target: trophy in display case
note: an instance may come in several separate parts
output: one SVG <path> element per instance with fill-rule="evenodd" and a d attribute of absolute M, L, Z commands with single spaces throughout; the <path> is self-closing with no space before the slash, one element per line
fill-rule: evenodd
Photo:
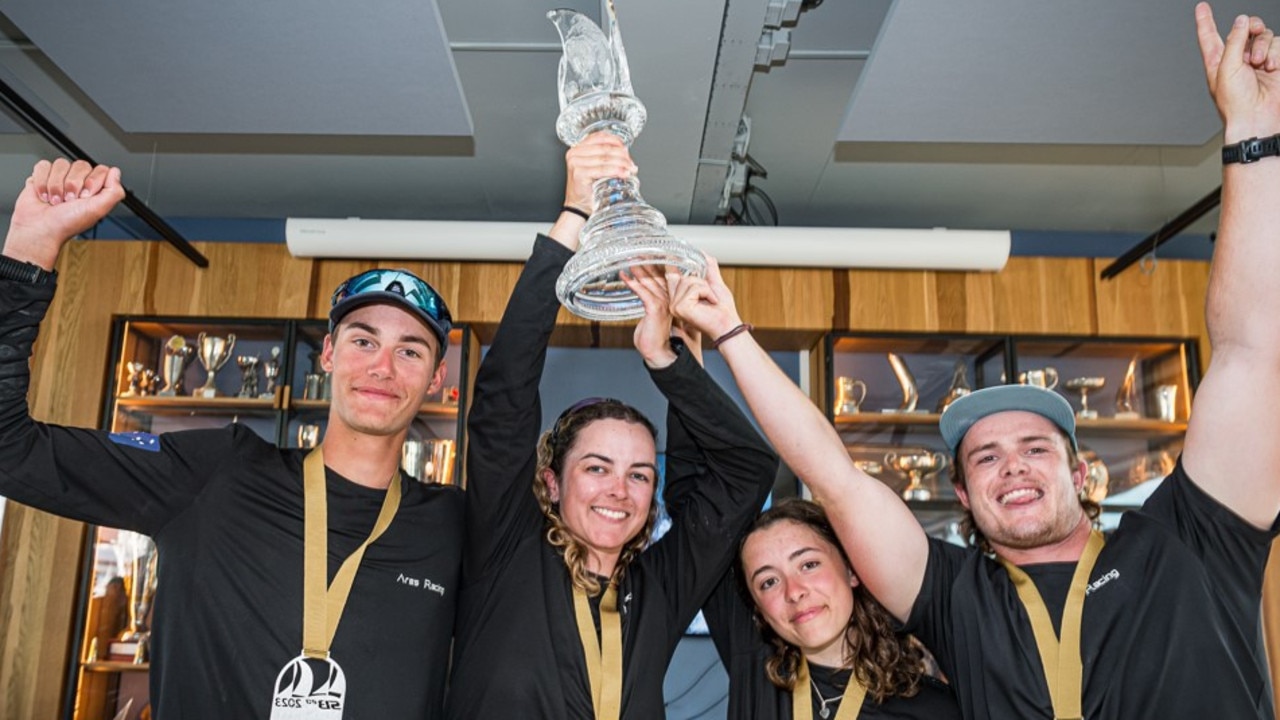
<path fill-rule="evenodd" d="M 1055 367 L 1046 367 L 1039 369 L 1031 369 L 1019 374 L 1019 384 L 1030 385 L 1051 390 L 1057 387 L 1059 380 L 1059 375 Z"/>
<path fill-rule="evenodd" d="M 903 359 L 897 354 L 890 352 L 887 356 L 888 361 L 901 387 L 903 398 L 899 407 L 892 409 L 884 409 L 883 413 L 901 413 L 906 414 L 920 412 L 916 410 L 919 398 L 916 380 Z"/>
<path fill-rule="evenodd" d="M 1138 404 L 1138 389 L 1136 379 L 1136 373 L 1138 361 L 1138 357 L 1134 355 L 1127 368 L 1126 373 L 1117 392 L 1115 402 L 1116 413 L 1114 418 L 1126 420 L 1135 420 L 1140 418 L 1140 414 L 1137 410 Z"/>
<path fill-rule="evenodd" d="M 281 367 L 280 358 L 282 350 L 280 346 L 273 346 L 270 351 L 270 357 L 262 363 L 263 373 L 265 380 L 265 387 L 260 397 L 265 398 L 273 398 Z"/>
<path fill-rule="evenodd" d="M 260 361 L 259 356 L 240 355 L 236 357 L 236 362 L 241 372 L 241 385 L 236 397 L 242 398 L 256 398 L 259 394 L 259 380 L 257 371 Z"/>
<path fill-rule="evenodd" d="M 208 374 L 205 384 L 194 392 L 195 397 L 212 398 L 219 396 L 215 383 L 216 374 L 230 358 L 236 341 L 236 336 L 230 333 L 226 338 L 211 336 L 204 332 L 200 332 L 198 338 L 198 358 Z"/>
<path fill-rule="evenodd" d="M 127 374 L 126 383 L 126 389 L 120 393 L 120 397 L 135 397 L 146 394 L 144 390 L 145 376 L 144 374 L 147 369 L 145 363 L 134 361 L 128 361 L 124 365 Z"/>
<path fill-rule="evenodd" d="M 972 389 L 967 378 L 967 365 L 962 359 L 955 363 L 952 380 L 948 390 L 936 405 L 935 412 L 941 414 L 953 402 L 971 393 Z"/>
<path fill-rule="evenodd" d="M 175 397 L 184 393 L 182 386 L 184 373 L 195 352 L 195 348 L 186 342 L 185 338 L 175 334 L 167 340 L 163 347 L 163 354 L 161 367 L 164 386 L 159 392 L 158 396 Z"/>
<path fill-rule="evenodd" d="M 1098 411 L 1089 408 L 1088 401 L 1088 393 L 1092 390 L 1098 390 L 1105 386 L 1106 377 L 1096 376 L 1098 377 L 1079 377 L 1068 380 L 1063 386 L 1068 390 L 1079 392 L 1081 396 L 1081 410 L 1075 414 L 1080 419 L 1098 419 Z"/>
<path fill-rule="evenodd" d="M 157 555 L 155 543 L 148 536 L 130 531 L 120 531 L 117 541 L 118 550 L 129 569 L 127 580 L 129 625 L 120 638 L 123 643 L 137 643 L 133 662 L 140 663 L 148 661 L 149 625 L 149 618 L 156 585 L 156 565 Z"/>
<path fill-rule="evenodd" d="M 581 234 L 580 250 L 569 260 L 557 282 L 556 293 L 563 305 L 576 315 L 592 320 L 628 320 L 643 317 L 643 305 L 620 279 L 620 272 L 639 264 L 672 267 L 687 275 L 704 276 L 707 264 L 701 252 L 668 233 L 665 216 L 642 199 L 635 177 L 600 179 L 594 186 L 594 209 Z M 563 49 L 558 75 L 560 113 L 556 123 L 557 136 L 567 145 L 574 146 L 591 133 L 602 131 L 613 133 L 629 147 L 644 126 L 648 113 L 634 94 L 612 0 L 604 3 L 605 31 L 580 12 L 566 9 L 553 10 L 546 15 L 558 29 Z"/>
<path fill-rule="evenodd" d="M 835 415 L 840 416 L 858 414 L 861 405 L 866 396 L 867 388 L 863 381 L 840 375 L 836 380 L 836 402 Z"/>
<path fill-rule="evenodd" d="M 901 494 L 905 501 L 925 501 L 933 499 L 936 493 L 936 477 L 929 477 L 929 483 L 925 482 L 926 478 L 945 468 L 948 462 L 946 456 L 939 452 L 920 451 L 909 453 L 890 452 L 885 455 L 884 461 L 885 465 L 906 476 L 908 480 L 908 484 Z"/>

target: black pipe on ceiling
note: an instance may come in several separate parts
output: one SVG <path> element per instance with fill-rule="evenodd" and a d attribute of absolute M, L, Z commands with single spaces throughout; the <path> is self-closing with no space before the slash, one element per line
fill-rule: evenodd
<path fill-rule="evenodd" d="M 1191 224 L 1219 205 L 1221 200 L 1222 187 L 1220 186 L 1138 243 L 1101 271 L 1102 280 L 1108 280 L 1116 276 L 1146 255 L 1173 238 Z"/>
<path fill-rule="evenodd" d="M 4 81 L 0 78 L 0 102 L 25 124 L 51 144 L 62 154 L 70 158 L 96 164 L 94 160 Z M 173 227 L 126 188 L 123 204 L 177 250 L 200 268 L 207 268 L 209 263 L 206 257 L 202 254 Z"/>

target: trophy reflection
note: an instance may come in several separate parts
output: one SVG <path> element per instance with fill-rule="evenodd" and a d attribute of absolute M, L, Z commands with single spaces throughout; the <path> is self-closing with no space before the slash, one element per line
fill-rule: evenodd
<path fill-rule="evenodd" d="M 933 499 L 936 493 L 936 477 L 931 477 L 926 486 L 925 479 L 946 467 L 947 459 L 942 453 L 936 452 L 897 453 L 891 452 L 884 457 L 884 464 L 908 478 L 908 484 L 901 494 L 905 501 L 924 501 Z"/>
<path fill-rule="evenodd" d="M 572 313 L 591 320 L 625 320 L 641 318 L 644 313 L 640 300 L 620 281 L 619 272 L 636 265 L 667 265 L 687 275 L 704 276 L 707 267 L 701 252 L 668 233 L 665 216 L 641 198 L 636 178 L 611 178 L 598 180 L 594 187 L 594 209 L 582 232 L 580 248 L 567 264 L 557 282 L 556 295 Z M 605 4 L 605 31 L 577 10 L 558 9 L 547 13 L 559 32 L 563 48 L 558 75 L 560 111 L 556 124 L 557 135 L 565 144 L 573 147 L 593 132 L 610 131 L 629 147 L 644 126 L 648 113 L 634 94 L 612 0 Z"/>
<path fill-rule="evenodd" d="M 119 639 L 123 642 L 137 643 L 134 658 L 135 663 L 147 662 L 149 658 L 149 618 L 156 585 L 156 565 L 157 555 L 155 543 L 147 536 L 131 531 L 121 531 L 117 541 L 124 560 L 128 563 L 129 573 L 127 580 L 128 597 L 129 625 Z"/>
<path fill-rule="evenodd" d="M 218 393 L 215 383 L 216 374 L 230 358 L 237 338 L 234 334 L 229 334 L 226 338 L 211 336 L 201 331 L 198 337 L 198 358 L 208 374 L 205 384 L 194 392 L 195 397 L 210 398 L 218 397 Z"/>
<path fill-rule="evenodd" d="M 195 347 L 187 343 L 184 337 L 174 335 L 168 339 L 164 345 L 161 369 L 164 382 L 164 387 L 158 392 L 160 396 L 172 397 L 184 394 L 183 387 L 183 377 L 186 369 L 195 352 Z"/>
<path fill-rule="evenodd" d="M 1068 380 L 1064 385 L 1065 389 L 1081 392 L 1081 410 L 1075 414 L 1080 419 L 1098 419 L 1098 411 L 1089 408 L 1088 401 L 1088 393 L 1092 390 L 1098 390 L 1105 386 L 1106 377 L 1079 377 Z"/>

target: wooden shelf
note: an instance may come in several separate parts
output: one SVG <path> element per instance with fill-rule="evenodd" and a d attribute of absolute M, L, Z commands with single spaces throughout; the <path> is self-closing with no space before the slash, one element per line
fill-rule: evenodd
<path fill-rule="evenodd" d="M 839 415 L 835 417 L 835 423 L 839 428 L 854 427 L 876 428 L 883 427 L 918 426 L 937 426 L 941 415 L 934 413 L 888 413 L 868 411 L 850 415 Z"/>
<path fill-rule="evenodd" d="M 106 673 L 125 672 L 145 672 L 149 671 L 149 663 L 137 663 L 122 661 L 93 661 L 81 664 L 81 668 L 86 672 Z"/>
<path fill-rule="evenodd" d="M 276 410 L 276 402 L 274 398 L 243 398 L 232 396 L 205 398 L 190 396 L 139 396 L 135 397 L 116 397 L 116 409 L 133 414 L 162 415 L 197 413 L 213 415 L 248 414 L 268 414 Z"/>
<path fill-rule="evenodd" d="M 456 417 L 458 413 L 458 403 L 445 403 L 433 402 L 423 404 L 419 410 L 419 415 L 427 415 L 435 417 Z M 328 411 L 330 404 L 330 400 L 313 400 L 293 399 L 290 404 L 293 411 Z"/>

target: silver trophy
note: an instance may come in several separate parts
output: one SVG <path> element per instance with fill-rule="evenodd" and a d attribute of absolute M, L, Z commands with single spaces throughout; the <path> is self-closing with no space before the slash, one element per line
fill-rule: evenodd
<path fill-rule="evenodd" d="M 916 380 L 903 359 L 895 353 L 887 353 L 887 359 L 901 387 L 903 398 L 899 407 L 894 409 L 883 409 L 882 412 L 889 413 L 916 413 L 919 398 Z"/>
<path fill-rule="evenodd" d="M 940 452 L 897 453 L 891 452 L 886 454 L 884 461 L 887 466 L 906 476 L 908 480 L 908 484 L 901 494 L 904 500 L 913 501 L 930 501 L 935 495 L 936 479 L 932 477 L 927 485 L 924 479 L 947 466 L 947 458 Z"/>
<path fill-rule="evenodd" d="M 1131 360 L 1116 395 L 1115 404 L 1116 412 L 1115 419 L 1135 420 L 1140 418 L 1140 414 L 1137 410 L 1138 402 L 1138 389 L 1136 379 L 1136 373 L 1139 358 L 1135 355 Z"/>
<path fill-rule="evenodd" d="M 275 390 L 281 367 L 280 358 L 282 350 L 280 346 L 273 346 L 270 351 L 270 357 L 262 363 L 263 373 L 265 380 L 265 387 L 261 395 L 262 398 L 273 398 L 275 394 Z"/>
<path fill-rule="evenodd" d="M 129 602 L 128 609 L 130 618 L 128 627 L 121 636 L 121 641 L 138 643 L 133 662 L 139 663 L 148 661 L 148 643 L 150 634 L 148 620 L 156 585 L 156 546 L 149 537 L 130 531 L 121 531 L 117 541 L 118 548 L 129 568 L 128 589 Z"/>
<path fill-rule="evenodd" d="M 595 183 L 593 212 L 582 232 L 580 249 L 566 266 L 556 285 L 557 297 L 572 313 L 591 320 L 630 320 L 644 316 L 641 301 L 620 281 L 619 272 L 637 265 L 670 266 L 687 275 L 704 276 L 707 267 L 701 252 L 668 233 L 665 217 L 641 198 L 637 179 L 608 178 Z M 557 135 L 566 145 L 574 146 L 592 132 L 611 131 L 629 147 L 644 125 L 648 114 L 634 94 L 612 0 L 605 3 L 605 31 L 582 13 L 562 8 L 547 13 L 559 32 L 563 47 L 558 76 L 560 112 L 556 125 Z"/>
<path fill-rule="evenodd" d="M 1106 378 L 1100 376 L 1096 377 L 1079 377 L 1068 380 L 1064 385 L 1065 389 L 1081 392 L 1081 410 L 1075 414 L 1079 419 L 1095 419 L 1099 416 L 1097 411 L 1089 408 L 1088 401 L 1088 394 L 1090 390 L 1098 390 L 1105 386 Z"/>
<path fill-rule="evenodd" d="M 175 335 L 167 340 L 163 347 L 163 355 L 161 368 L 165 385 L 159 392 L 159 396 L 173 397 L 183 394 L 182 384 L 185 370 L 195 353 L 195 348 L 186 342 L 185 338 Z"/>
<path fill-rule="evenodd" d="M 972 389 L 967 378 L 967 365 L 962 359 L 955 363 L 952 380 L 948 390 L 936 405 L 935 412 L 941 414 L 954 401 L 971 393 Z"/>
<path fill-rule="evenodd" d="M 205 384 L 193 393 L 196 397 L 213 398 L 218 396 L 215 381 L 217 371 L 230 359 L 237 337 L 233 334 L 229 334 L 226 338 L 210 336 L 203 332 L 198 335 L 198 358 L 208 374 Z"/>
<path fill-rule="evenodd" d="M 256 398 L 259 394 L 259 381 L 257 369 L 261 360 L 258 356 L 241 355 L 236 357 L 236 362 L 241 372 L 241 385 L 236 397 L 242 398 Z"/>

